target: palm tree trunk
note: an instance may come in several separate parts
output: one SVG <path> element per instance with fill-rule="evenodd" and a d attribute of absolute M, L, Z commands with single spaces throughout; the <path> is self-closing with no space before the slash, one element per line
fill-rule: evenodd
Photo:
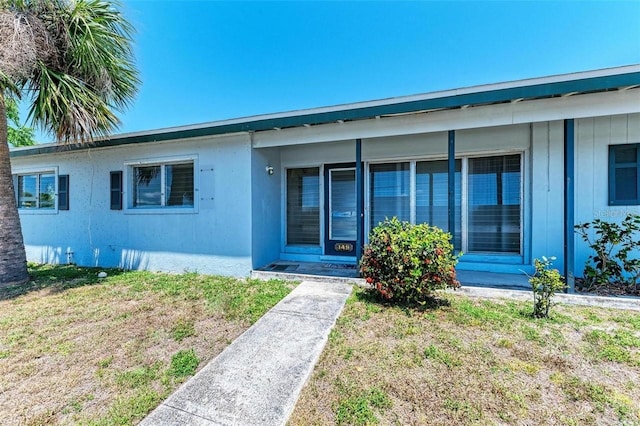
<path fill-rule="evenodd" d="M 25 283 L 29 278 L 26 265 L 26 257 L 20 219 L 17 208 L 11 169 L 8 143 L 6 107 L 4 97 L 0 91 L 0 288 L 5 286 Z"/>

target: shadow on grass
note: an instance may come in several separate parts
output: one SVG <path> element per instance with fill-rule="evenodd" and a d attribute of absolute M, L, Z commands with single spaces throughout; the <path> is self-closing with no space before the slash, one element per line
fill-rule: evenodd
<path fill-rule="evenodd" d="M 446 299 L 434 297 L 429 297 L 422 303 L 392 302 L 382 298 L 374 291 L 371 289 L 364 289 L 356 293 L 356 298 L 363 303 L 374 304 L 386 307 L 399 307 L 404 310 L 421 311 L 425 311 L 443 308 L 444 307 L 450 307 L 451 305 L 450 301 Z"/>
<path fill-rule="evenodd" d="M 36 265 L 30 264 L 28 267 L 30 279 L 27 283 L 21 285 L 17 285 L 0 288 L 0 301 L 12 299 L 25 295 L 31 292 L 47 289 L 54 293 L 61 292 L 70 289 L 90 285 L 94 285 L 103 281 L 96 275 L 101 271 L 105 271 L 110 277 L 124 273 L 125 271 L 117 269 L 112 269 L 85 267 L 78 267 L 74 265 Z"/>

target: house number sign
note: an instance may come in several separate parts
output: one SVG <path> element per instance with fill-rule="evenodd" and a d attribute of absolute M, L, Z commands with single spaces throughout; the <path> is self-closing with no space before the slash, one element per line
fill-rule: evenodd
<path fill-rule="evenodd" d="M 336 243 L 334 246 L 335 251 L 340 252 L 349 252 L 353 250 L 353 245 L 349 243 Z"/>

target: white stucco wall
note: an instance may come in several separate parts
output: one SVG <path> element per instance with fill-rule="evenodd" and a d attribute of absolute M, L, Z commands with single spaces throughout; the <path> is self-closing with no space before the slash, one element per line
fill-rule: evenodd
<path fill-rule="evenodd" d="M 45 215 L 22 210 L 21 217 L 28 259 L 36 262 L 67 263 L 67 251 L 73 252 L 73 261 L 80 265 L 94 265 L 179 272 L 187 270 L 205 273 L 245 276 L 251 271 L 251 183 L 251 147 L 249 135 L 240 134 L 222 137 L 172 141 L 168 143 L 148 143 L 110 148 L 94 149 L 49 155 L 12 158 L 13 172 L 37 171 L 55 166 L 60 173 L 70 175 L 70 210 Z M 161 160 L 190 155 L 197 157 L 194 169 L 197 204 L 195 213 L 167 213 L 160 210 L 140 212 L 132 210 L 110 210 L 110 171 L 125 170 L 124 162 L 136 160 Z"/>
<path fill-rule="evenodd" d="M 597 218 L 620 221 L 628 211 L 640 213 L 640 206 L 608 206 L 608 145 L 640 142 L 640 113 L 616 114 L 616 108 L 639 109 L 632 101 L 638 96 L 624 92 L 583 95 L 578 99 L 546 100 L 540 103 L 522 102 L 421 115 L 396 117 L 242 134 L 87 150 L 56 154 L 12 158 L 14 172 L 34 172 L 56 168 L 58 173 L 70 175 L 70 210 L 47 214 L 23 212 L 21 216 L 29 261 L 66 263 L 68 251 L 73 253 L 72 260 L 78 264 L 175 271 L 196 270 L 200 272 L 241 276 L 276 259 L 299 255 L 300 260 L 318 260 L 320 252 L 283 252 L 285 216 L 285 169 L 355 161 L 355 136 L 362 137 L 362 159 L 368 163 L 400 160 L 443 159 L 447 158 L 447 132 L 442 130 L 443 123 L 458 123 L 456 134 L 456 156 L 477 156 L 516 152 L 523 154 L 523 256 L 520 262 L 504 261 L 504 256 L 465 256 L 459 267 L 466 269 L 519 273 L 523 270 L 531 273 L 531 259 L 543 256 L 557 256 L 556 267 L 563 269 L 564 207 L 563 118 L 573 116 L 575 107 L 583 117 L 588 113 L 588 102 L 595 102 L 592 112 L 597 115 L 610 110 L 612 115 L 575 119 L 575 223 L 583 223 Z M 109 171 L 124 170 L 127 161 L 191 156 L 196 156 L 196 184 L 199 202 L 195 213 L 182 213 L 114 211 L 109 209 Z M 575 274 L 580 275 L 590 250 L 576 237 Z M 272 166 L 275 174 L 267 175 L 266 166 Z M 547 122 L 550 111 L 555 111 L 555 119 Z"/>
<path fill-rule="evenodd" d="M 251 200 L 252 220 L 252 262 L 253 268 L 260 268 L 271 262 L 279 260 L 280 256 L 281 214 L 281 196 L 285 194 L 281 190 L 281 183 L 283 178 L 280 160 L 280 149 L 276 148 L 254 149 L 251 162 L 252 168 Z M 268 174 L 267 167 L 272 168 L 273 174 Z"/>

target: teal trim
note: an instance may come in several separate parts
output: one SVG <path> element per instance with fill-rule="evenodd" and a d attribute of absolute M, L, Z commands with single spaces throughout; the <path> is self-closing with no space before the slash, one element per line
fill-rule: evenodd
<path fill-rule="evenodd" d="M 574 229 L 575 221 L 575 198 L 574 194 L 575 170 L 575 126 L 574 119 L 566 119 L 564 122 L 564 231 L 565 235 L 564 240 L 564 273 L 567 286 L 567 293 L 575 293 L 575 278 L 574 274 L 575 256 L 575 233 Z"/>
<path fill-rule="evenodd" d="M 261 119 L 248 118 L 244 121 L 229 124 L 211 125 L 192 129 L 168 131 L 161 133 L 151 133 L 133 136 L 115 137 L 88 145 L 68 145 L 39 147 L 11 152 L 11 157 L 18 157 L 44 154 L 99 147 L 109 147 L 130 144 L 153 142 L 244 132 L 254 132 L 307 125 L 317 125 L 335 122 L 339 120 L 347 121 L 367 119 L 384 115 L 410 113 L 418 111 L 438 109 L 453 109 L 468 105 L 483 105 L 507 102 L 516 99 L 534 99 L 555 97 L 574 92 L 579 93 L 601 92 L 640 84 L 640 72 L 588 78 L 551 83 L 547 83 L 458 95 L 445 96 L 437 98 L 400 102 L 382 105 L 357 108 L 347 108 L 335 111 L 315 113 L 305 113 L 277 118 Z"/>
<path fill-rule="evenodd" d="M 356 210 L 357 218 L 357 224 L 356 259 L 358 260 L 362 257 L 362 253 L 364 244 L 364 186 L 364 169 L 362 159 L 362 139 L 356 139 L 356 176 L 357 206 Z"/>
<path fill-rule="evenodd" d="M 450 130 L 448 133 L 448 231 L 451 235 L 451 242 L 455 245 L 456 232 L 455 227 L 455 176 L 456 170 L 455 147 L 455 130 Z"/>

